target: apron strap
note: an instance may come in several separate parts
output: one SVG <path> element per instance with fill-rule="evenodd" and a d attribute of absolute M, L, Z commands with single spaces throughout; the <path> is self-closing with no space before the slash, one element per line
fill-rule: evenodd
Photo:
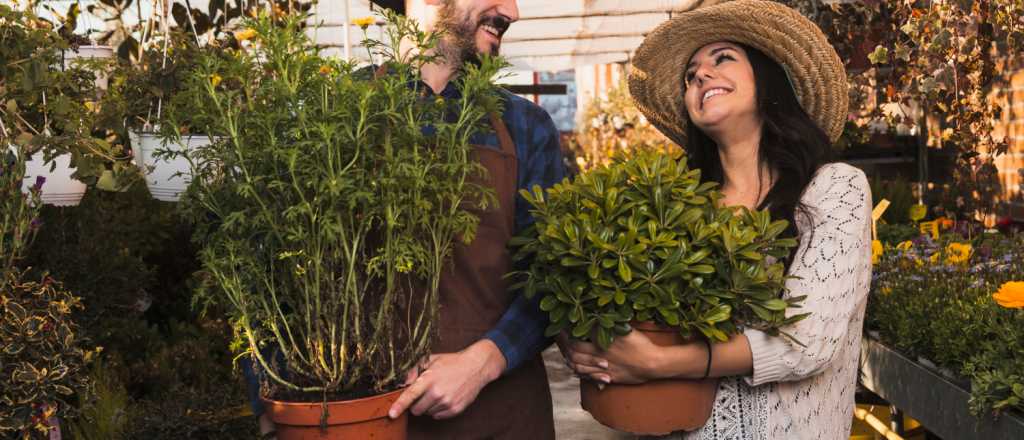
<path fill-rule="evenodd" d="M 502 150 L 505 153 L 515 157 L 515 146 L 509 131 L 503 119 L 497 113 L 491 113 L 490 116 L 492 126 L 495 130 Z"/>

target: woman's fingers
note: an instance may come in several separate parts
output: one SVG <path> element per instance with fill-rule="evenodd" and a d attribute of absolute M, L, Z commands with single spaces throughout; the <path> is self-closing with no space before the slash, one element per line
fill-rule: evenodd
<path fill-rule="evenodd" d="M 579 351 L 571 350 L 569 360 L 571 363 L 579 367 L 588 367 L 603 370 L 608 368 L 608 362 L 603 358 Z"/>
<path fill-rule="evenodd" d="M 606 373 L 606 370 L 604 368 L 591 366 L 587 365 L 577 364 L 570 364 L 571 368 L 579 375 L 591 375 L 601 373 Z"/>
<path fill-rule="evenodd" d="M 597 345 L 585 342 L 574 340 L 570 341 L 570 347 L 571 351 L 596 356 L 600 355 L 602 351 Z"/>

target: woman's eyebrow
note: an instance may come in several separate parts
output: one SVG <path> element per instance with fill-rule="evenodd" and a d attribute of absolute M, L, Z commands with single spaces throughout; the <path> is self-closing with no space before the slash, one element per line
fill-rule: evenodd
<path fill-rule="evenodd" d="M 709 56 L 713 56 L 723 51 L 730 50 L 734 49 L 733 48 L 728 46 L 723 46 L 712 50 L 709 54 Z M 687 66 L 687 71 L 691 68 L 696 65 L 696 61 L 691 61 Z"/>

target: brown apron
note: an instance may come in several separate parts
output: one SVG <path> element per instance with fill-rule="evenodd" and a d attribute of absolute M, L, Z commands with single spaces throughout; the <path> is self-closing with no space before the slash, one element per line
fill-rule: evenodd
<path fill-rule="evenodd" d="M 486 184 L 495 190 L 499 206 L 475 213 L 481 218 L 475 238 L 469 246 L 457 241 L 450 267 L 446 269 L 440 281 L 440 304 L 439 339 L 433 346 L 433 353 L 450 353 L 459 351 L 480 340 L 485 333 L 496 325 L 515 298 L 508 290 L 503 276 L 511 270 L 511 257 L 507 244 L 515 230 L 515 198 L 517 190 L 517 161 L 514 144 L 504 121 L 494 114 L 491 120 L 501 146 L 500 150 L 474 144 L 475 157 L 487 171 Z M 429 417 L 410 417 L 409 438 L 415 440 L 470 440 L 481 439 L 510 440 L 540 440 L 555 439 L 551 396 L 543 362 L 539 354 L 532 359 L 483 388 L 474 402 L 460 415 L 451 419 L 435 420 Z"/>

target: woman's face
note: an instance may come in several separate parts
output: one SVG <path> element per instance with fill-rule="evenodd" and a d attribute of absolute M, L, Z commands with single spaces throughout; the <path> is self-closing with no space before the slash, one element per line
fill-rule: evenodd
<path fill-rule="evenodd" d="M 685 89 L 684 98 L 690 120 L 696 127 L 709 134 L 733 128 L 744 129 L 751 127 L 750 123 L 760 124 L 761 119 L 757 109 L 757 99 L 754 73 L 745 51 L 735 43 L 719 42 L 706 45 L 693 55 L 683 77 Z"/>

